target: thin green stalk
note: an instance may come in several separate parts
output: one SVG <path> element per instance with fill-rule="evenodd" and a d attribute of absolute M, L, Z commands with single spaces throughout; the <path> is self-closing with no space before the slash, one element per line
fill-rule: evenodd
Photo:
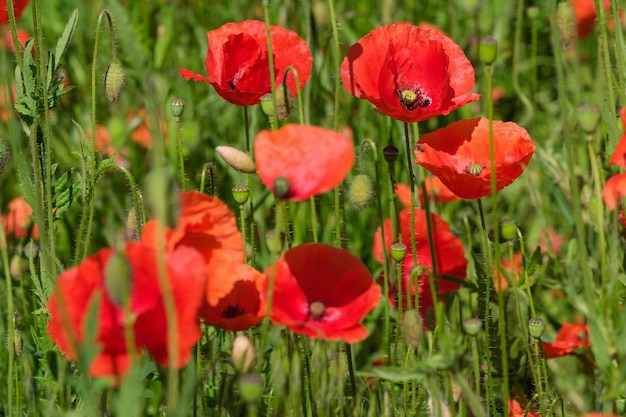
<path fill-rule="evenodd" d="M 6 308 L 8 329 L 7 332 L 8 363 L 6 372 L 7 384 L 7 398 L 6 411 L 8 416 L 14 415 L 13 408 L 13 379 L 15 354 L 14 350 L 15 330 L 15 324 L 14 320 L 15 314 L 13 300 L 13 293 L 9 263 L 6 238 L 3 227 L 0 227 L 0 248 L 4 270 L 6 290 Z"/>
<path fill-rule="evenodd" d="M 185 178 L 186 180 L 185 173 L 184 162 L 182 142 L 181 135 L 181 120 L 179 116 L 175 118 L 176 125 L 177 143 L 177 150 L 179 158 L 179 166 L 181 181 L 181 188 L 182 192 L 186 192 L 185 183 Z"/>
<path fill-rule="evenodd" d="M 250 217 L 249 221 L 250 225 L 250 239 L 251 255 L 249 259 L 249 264 L 253 266 L 255 265 L 255 233 L 254 212 L 255 208 L 254 203 L 254 186 L 255 178 L 251 175 L 247 175 L 247 182 L 249 190 L 249 203 Z M 245 138 L 246 136 L 246 149 L 249 155 L 253 160 L 253 155 L 250 138 L 250 126 L 248 106 L 244 106 Z M 244 238 L 244 248 L 246 244 L 246 240 Z"/>
<path fill-rule="evenodd" d="M 603 68 L 605 72 L 606 81 L 606 87 L 604 90 L 606 93 L 609 115 L 610 119 L 613 120 L 617 117 L 615 110 L 615 104 L 616 102 L 612 85 L 613 75 L 612 71 L 611 56 L 609 49 L 607 22 L 605 14 L 604 5 L 602 0 L 594 0 L 594 3 L 597 15 L 597 19 L 599 26 L 599 32 L 600 36 L 598 41 L 599 45 L 598 49 L 602 51 L 603 58 Z"/>
<path fill-rule="evenodd" d="M 246 232 L 247 228 L 246 221 L 246 217 L 245 208 L 244 204 L 239 204 L 239 210 L 241 225 L 241 230 L 243 243 L 244 253 L 244 258 L 247 263 L 249 261 L 247 253 L 247 239 Z"/>
<path fill-rule="evenodd" d="M 597 227 L 599 236 L 600 256 L 601 278 L 601 285 L 604 287 L 608 285 L 607 246 L 605 228 L 605 215 L 602 194 L 602 190 L 604 185 L 604 181 L 601 177 L 600 167 L 601 163 L 598 153 L 594 147 L 594 137 L 587 137 L 587 147 L 592 173 L 594 185 L 594 196 L 596 200 L 597 212 Z"/>
<path fill-rule="evenodd" d="M 515 28 L 515 36 L 514 40 L 512 66 L 513 64 L 512 74 L 513 88 L 517 96 L 523 104 L 528 113 L 525 116 L 523 124 L 528 120 L 533 120 L 534 110 L 533 104 L 528 97 L 522 90 L 519 81 L 519 77 L 521 56 L 521 47 L 526 44 L 523 43 L 521 38 L 523 25 L 524 11 L 524 0 L 518 0 L 517 5 Z M 492 103 L 491 86 L 491 67 L 490 65 L 486 67 L 488 71 L 487 82 L 488 87 L 486 99 L 488 100 L 488 106 L 494 104 Z M 536 67 L 533 66 L 531 71 L 536 72 Z M 505 416 L 507 406 L 505 404 Z M 534 80 L 535 76 L 532 77 Z"/>
<path fill-rule="evenodd" d="M 268 51 L 268 58 L 270 81 L 271 87 L 273 114 L 274 116 L 269 118 L 272 130 L 278 130 L 278 109 L 276 91 L 276 85 L 273 50 L 270 27 L 269 4 L 270 0 L 263 0 L 262 4 L 264 12 L 264 17 L 266 28 L 266 36 Z"/>
<path fill-rule="evenodd" d="M 308 392 L 308 399 L 311 405 L 311 412 L 313 417 L 317 417 L 318 414 L 317 409 L 317 405 L 315 399 L 315 394 L 317 394 L 313 391 L 312 380 L 312 376 L 313 374 L 311 364 L 311 355 L 308 344 L 308 338 L 297 336 L 301 344 L 304 356 L 305 364 L 306 379 Z M 303 403 L 306 404 L 307 398 L 303 398 Z M 305 416 L 307 415 L 305 412 Z"/>
<path fill-rule="evenodd" d="M 345 348 L 348 365 L 349 375 L 352 392 L 352 399 L 353 405 L 356 409 L 356 405 L 357 389 L 355 375 L 354 371 L 353 356 L 351 346 L 349 343 L 345 343 Z"/>
<path fill-rule="evenodd" d="M 413 163 L 409 133 L 409 127 L 408 123 L 404 123 L 405 143 L 405 149 L 407 157 L 407 164 L 409 173 L 410 193 L 410 200 L 411 204 L 410 211 L 410 233 L 411 251 L 413 263 L 413 268 L 417 268 L 417 256 L 415 236 L 415 209 L 416 205 L 415 194 L 415 178 L 413 168 Z M 437 267 L 434 263 L 432 267 Z"/>

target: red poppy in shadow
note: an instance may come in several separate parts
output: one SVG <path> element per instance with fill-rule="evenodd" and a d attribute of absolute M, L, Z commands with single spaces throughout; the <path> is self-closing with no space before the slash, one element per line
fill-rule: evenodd
<path fill-rule="evenodd" d="M 606 206 L 608 210 L 614 210 L 618 208 L 618 204 L 625 195 L 626 197 L 626 173 L 620 173 L 622 174 L 617 174 L 608 179 L 605 184 L 602 191 L 602 196 Z"/>
<path fill-rule="evenodd" d="M 90 366 L 90 374 L 94 376 L 111 376 L 115 385 L 129 368 L 131 359 L 124 333 L 124 323 L 131 318 L 124 313 L 124 302 L 118 295 L 124 283 L 112 284 L 112 275 L 119 279 L 120 273 L 107 273 L 107 268 L 114 256 L 125 256 L 129 269 L 126 277 L 129 288 L 128 305 L 132 314 L 135 348 L 139 353 L 144 346 L 159 365 L 168 366 L 167 346 L 168 342 L 167 321 L 162 293 L 157 276 L 156 253 L 151 247 L 140 242 L 126 243 L 124 253 L 116 254 L 114 249 L 103 249 L 95 255 L 86 259 L 79 265 L 63 272 L 58 278 L 54 292 L 48 301 L 50 316 L 48 331 L 61 350 L 73 361 L 79 353 L 74 349 L 85 342 L 88 316 L 92 308 L 96 307 L 95 321 L 97 325 L 95 342 L 101 349 Z M 204 261 L 201 255 L 193 249 L 183 247 L 166 254 L 167 279 L 175 302 L 178 338 L 177 362 L 171 365 L 180 369 L 187 361 L 192 347 L 201 336 L 197 313 L 202 297 L 199 288 L 203 288 L 205 277 Z"/>
<path fill-rule="evenodd" d="M 265 270 L 269 281 L 274 273 L 273 301 L 271 307 L 271 319 L 274 323 L 286 326 L 294 332 L 311 337 L 333 341 L 342 340 L 348 343 L 354 343 L 365 339 L 368 333 L 365 327 L 359 323 L 380 302 L 381 290 L 362 261 L 347 250 L 339 249 L 327 244 L 312 243 L 298 246 L 288 250 L 280 260 Z"/>
<path fill-rule="evenodd" d="M 470 92 L 474 85 L 474 68 L 459 46 L 442 32 L 408 24 L 391 24 L 374 29 L 350 48 L 341 66 L 340 75 L 344 86 L 349 93 L 370 102 L 383 113 L 395 119 L 407 122 L 417 122 L 441 115 L 447 115 L 452 111 L 468 103 L 479 99 L 481 95 Z"/>
<path fill-rule="evenodd" d="M 513 399 L 509 399 L 508 404 L 508 417 L 541 417 L 541 414 L 538 414 L 531 411 L 526 412 L 526 408 L 522 407 L 522 406 L 517 400 Z"/>
<path fill-rule="evenodd" d="M 198 74 L 186 69 L 179 69 L 180 74 L 187 80 L 203 81 L 211 84 L 219 95 L 229 102 L 238 105 L 250 105 L 259 104 L 261 96 L 271 92 L 271 86 L 269 68 L 265 22 L 248 20 L 238 23 L 228 23 L 217 29 L 207 33 L 209 47 L 205 61 L 208 77 Z M 307 43 L 295 33 L 280 26 L 271 26 L 270 30 L 274 60 L 274 68 L 276 85 L 282 84 L 285 71 L 288 66 L 293 66 L 298 73 L 301 89 L 310 77 L 312 64 L 312 57 Z M 294 74 L 288 74 L 287 85 L 292 95 L 297 93 Z"/>
<path fill-rule="evenodd" d="M 545 358 L 548 359 L 566 356 L 574 352 L 575 349 L 590 348 L 589 333 L 588 326 L 583 324 L 579 324 L 563 323 L 557 334 L 555 341 L 551 343 L 547 342 L 542 342 L 543 349 Z"/>
<path fill-rule="evenodd" d="M 312 196 L 324 193 L 333 189 L 343 181 L 350 171 L 355 158 L 354 150 L 351 139 L 332 130 L 308 125 L 288 124 L 275 131 L 264 130 L 257 135 L 254 144 L 257 172 L 263 183 L 281 199 L 296 201 L 306 200 Z"/>
<path fill-rule="evenodd" d="M 247 264 L 233 262 L 228 256 L 218 252 L 214 257 L 219 257 L 219 271 L 215 271 L 219 276 L 219 280 L 232 280 L 232 289 L 224 296 L 218 300 L 216 304 L 212 305 L 205 301 L 200 311 L 200 315 L 208 324 L 232 331 L 245 330 L 259 323 L 265 315 L 266 307 L 264 299 L 261 295 L 265 290 L 265 275 Z M 209 287 L 206 294 L 213 290 Z M 213 280 L 209 277 L 209 283 Z"/>
<path fill-rule="evenodd" d="M 579 38 L 583 38 L 589 36 L 593 30 L 596 22 L 596 13 L 594 0 L 569 0 L 570 5 L 574 11 L 575 19 L 576 17 L 577 33 Z M 603 5 L 605 10 L 610 10 L 611 5 L 609 0 L 604 0 Z"/>
<path fill-rule="evenodd" d="M 38 239 L 39 237 L 37 225 L 34 225 L 30 217 L 33 215 L 33 210 L 27 202 L 21 197 L 17 197 L 10 202 L 8 206 L 8 211 L 6 216 L 2 218 L 2 223 L 4 230 L 6 236 L 13 236 L 18 239 L 30 237 L 33 239 Z"/>
<path fill-rule="evenodd" d="M 411 212 L 409 208 L 399 213 L 399 222 L 402 241 L 407 247 L 406 256 L 402 263 L 402 301 L 403 309 L 408 309 L 409 294 L 408 289 L 410 284 L 410 299 L 414 302 L 417 293 L 419 297 L 419 307 L 422 317 L 426 319 L 427 309 L 434 306 L 428 275 L 432 270 L 432 262 L 428 239 L 428 235 L 425 210 L 416 209 L 414 234 L 416 244 L 417 266 L 425 268 L 417 276 L 417 289 L 415 282 L 411 282 L 411 272 L 413 268 L 413 259 L 411 245 Z M 466 278 L 467 261 L 465 257 L 463 244 L 457 237 L 450 232 L 449 225 L 436 214 L 432 213 L 431 218 L 438 271 L 439 276 L 447 276 L 462 279 Z M 461 286 L 456 282 L 442 278 L 438 282 L 440 300 L 444 297 L 446 293 L 456 290 Z M 381 228 L 378 228 L 375 234 L 373 252 L 376 259 L 383 264 L 383 252 Z M 388 248 L 397 241 L 392 232 L 391 221 L 387 219 L 383 225 L 385 243 Z M 398 281 L 395 287 L 392 292 L 398 292 Z"/>
<path fill-rule="evenodd" d="M 487 118 L 476 118 L 456 122 L 423 136 L 417 144 L 415 152 L 416 162 L 437 176 L 450 190 L 461 198 L 474 199 L 485 197 L 491 193 L 491 177 L 489 139 L 489 123 Z M 536 147 L 525 129 L 512 122 L 493 121 L 493 133 L 495 152 L 496 188 L 500 190 L 513 182 L 524 170 L 531 158 Z"/>
<path fill-rule="evenodd" d="M 626 168 L 626 132 L 621 137 L 609 161 L 609 165 L 617 165 L 621 167 Z M 626 130 L 626 106 L 620 110 L 620 114 L 625 132 Z"/>
<path fill-rule="evenodd" d="M 237 264 L 243 264 L 243 243 L 242 236 L 237 227 L 236 218 L 228 206 L 216 197 L 206 195 L 196 191 L 180 193 L 181 211 L 176 229 L 165 229 L 166 251 L 170 252 L 182 246 L 192 247 L 201 253 L 205 260 L 207 280 L 206 302 L 212 305 L 216 305 L 220 299 L 228 294 L 232 289 L 234 283 L 232 279 L 220 275 L 224 258 L 221 254 Z M 155 246 L 158 225 L 156 220 L 150 220 L 144 227 L 141 240 Z"/>
<path fill-rule="evenodd" d="M 429 201 L 442 202 L 449 202 L 461 199 L 444 185 L 438 177 L 434 176 L 429 176 L 425 180 L 426 189 Z M 406 207 L 410 207 L 411 203 L 410 192 L 410 186 L 400 183 L 396 183 L 396 194 L 400 202 Z M 425 204 L 424 203 L 421 186 L 418 189 L 418 198 L 421 205 Z"/>
<path fill-rule="evenodd" d="M 22 14 L 27 6 L 30 0 L 14 0 L 13 3 L 14 11 L 16 20 L 19 19 Z M 4 24 L 9 23 L 9 17 L 7 8 L 8 6 L 6 0 L 2 0 L 0 3 L 0 24 Z"/>

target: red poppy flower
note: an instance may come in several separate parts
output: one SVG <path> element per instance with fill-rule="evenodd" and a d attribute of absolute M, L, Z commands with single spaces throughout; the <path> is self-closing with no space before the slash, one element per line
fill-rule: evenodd
<path fill-rule="evenodd" d="M 127 120 L 130 124 L 132 128 L 131 137 L 132 140 L 147 149 L 151 149 L 153 144 L 152 143 L 151 122 L 146 114 L 146 108 L 141 108 L 137 113 L 130 111 L 128 115 Z M 168 137 L 167 124 L 165 120 L 160 120 L 159 125 L 160 131 L 167 144 L 169 139 Z"/>
<path fill-rule="evenodd" d="M 0 41 L 0 49 L 6 49 L 12 53 L 16 52 L 15 51 L 13 40 L 12 33 L 7 27 L 6 32 L 6 36 L 2 36 L 0 33 L 0 38 L 4 38 L 2 43 Z M 17 28 L 18 41 L 21 45 L 20 50 L 23 51 L 23 47 L 30 38 L 30 34 L 25 29 Z M 34 47 L 32 50 L 34 56 Z"/>
<path fill-rule="evenodd" d="M 13 83 L 10 92 L 8 85 L 0 85 L 0 121 L 6 122 L 8 121 L 10 112 L 13 112 L 13 104 L 17 102 L 17 98 L 16 89 L 15 83 Z M 13 101 L 10 101 L 11 97 Z"/>
<path fill-rule="evenodd" d="M 621 137 L 618 143 L 614 152 L 609 161 L 609 165 L 617 165 L 626 168 L 626 132 Z M 620 112 L 622 122 L 624 126 L 624 130 L 626 131 L 626 106 Z"/>
<path fill-rule="evenodd" d="M 237 227 L 236 218 L 228 206 L 216 197 L 206 195 L 196 191 L 180 193 L 181 212 L 176 229 L 167 229 L 165 233 L 166 245 L 166 251 L 172 251 L 182 246 L 188 246 L 194 248 L 202 254 L 205 260 L 207 280 L 205 301 L 211 305 L 215 305 L 233 289 L 234 281 L 229 277 L 224 277 L 219 274 L 223 267 L 224 256 L 238 264 L 243 264 L 243 243 L 242 236 Z M 157 220 L 151 220 L 145 225 L 142 235 L 142 240 L 153 246 L 156 240 Z"/>
<path fill-rule="evenodd" d="M 596 21 L 596 13 L 594 0 L 569 0 L 569 4 L 573 9 L 576 20 L 578 37 L 581 38 L 587 37 L 592 31 Z M 611 5 L 609 0 L 604 0 L 603 4 L 606 11 L 609 10 Z"/>
<path fill-rule="evenodd" d="M 626 197 L 626 173 L 620 173 L 622 174 L 617 174 L 608 179 L 605 184 L 602 191 L 602 196 L 606 206 L 608 210 L 615 210 L 618 206 L 618 204 L 625 195 Z"/>
<path fill-rule="evenodd" d="M 557 334 L 555 341 L 551 343 L 547 342 L 542 342 L 543 349 L 545 358 L 547 359 L 565 356 L 571 354 L 576 349 L 580 349 L 590 347 L 589 334 L 588 326 L 583 324 L 577 324 L 563 323 Z"/>
<path fill-rule="evenodd" d="M 4 231 L 7 236 L 12 235 L 18 239 L 26 238 L 30 236 L 33 240 L 39 238 L 37 225 L 33 225 L 30 216 L 33 216 L 33 211 L 29 204 L 21 197 L 17 197 L 10 202 L 8 206 L 8 213 L 2 220 Z"/>
<path fill-rule="evenodd" d="M 294 332 L 311 337 L 334 341 L 342 340 L 349 344 L 364 340 L 368 334 L 366 328 L 359 323 L 380 301 L 381 291 L 368 270 L 361 260 L 346 250 L 337 248 L 326 244 L 312 243 L 298 246 L 288 250 L 280 260 L 272 267 L 267 267 L 266 274 L 269 278 L 274 273 L 274 289 L 271 310 L 271 319 L 274 323 L 287 326 Z"/>
<path fill-rule="evenodd" d="M 441 115 L 446 115 L 465 104 L 479 99 L 481 95 L 470 92 L 474 85 L 474 70 L 470 62 L 458 45 L 440 31 L 407 24 L 391 24 L 374 29 L 350 48 L 341 66 L 341 78 L 344 86 L 349 93 L 370 102 L 383 113 L 395 119 L 407 122 L 417 122 Z"/>
<path fill-rule="evenodd" d="M 449 202 L 461 199 L 446 187 L 437 176 L 432 176 L 425 179 L 426 189 L 429 201 L 442 202 Z M 410 207 L 411 203 L 410 192 L 410 186 L 400 183 L 396 183 L 396 194 L 401 203 L 406 207 Z M 421 205 L 425 204 L 424 203 L 421 186 L 418 189 L 418 197 Z"/>
<path fill-rule="evenodd" d="M 112 143 L 112 139 L 109 131 L 107 127 L 102 125 L 96 125 L 96 135 L 95 146 L 97 151 L 102 155 L 107 157 L 111 157 L 115 154 L 115 162 L 127 167 L 130 164 L 125 160 L 122 155 L 126 153 L 127 149 L 125 149 L 121 152 L 115 149 Z M 91 129 L 86 131 L 87 139 L 91 140 Z"/>
<path fill-rule="evenodd" d="M 415 152 L 416 162 L 437 176 L 450 190 L 461 198 L 474 199 L 485 197 L 491 193 L 491 178 L 488 118 L 476 118 L 456 122 L 423 136 L 417 144 Z M 512 183 L 524 170 L 531 158 L 536 147 L 525 129 L 512 122 L 493 121 L 493 132 L 495 152 L 496 185 L 498 191 Z"/>
<path fill-rule="evenodd" d="M 280 198 L 295 201 L 302 201 L 314 196 L 331 190 L 340 184 L 350 171 L 355 158 L 352 140 L 332 130 L 313 126 L 292 124 L 288 124 L 275 131 L 262 131 L 255 137 L 254 146 L 257 172 L 264 184 Z"/>
<path fill-rule="evenodd" d="M 465 257 L 463 243 L 449 231 L 449 224 L 432 212 L 431 218 L 438 271 L 439 276 L 449 276 L 461 279 L 466 278 L 467 261 Z M 417 290 L 413 281 L 409 287 L 410 276 L 413 269 L 413 259 L 411 251 L 411 212 L 409 208 L 399 213 L 399 222 L 402 241 L 407 247 L 407 254 L 402 263 L 402 304 L 404 309 L 408 308 L 409 293 L 407 289 L 411 289 L 411 300 L 415 300 L 415 294 L 419 294 L 419 306 L 422 317 L 426 318 L 427 309 L 434 306 L 427 270 L 418 275 Z M 415 236 L 417 259 L 416 265 L 432 270 L 432 262 L 428 239 L 428 235 L 425 210 L 417 209 L 415 213 Z M 440 300 L 444 297 L 446 293 L 457 290 L 460 286 L 459 284 L 445 279 L 439 279 L 438 285 Z M 373 254 L 382 265 L 383 261 L 383 253 L 381 228 L 377 229 L 374 239 Z M 396 240 L 392 233 L 391 222 L 388 218 L 383 224 L 383 228 L 386 246 L 390 247 Z"/>
<path fill-rule="evenodd" d="M 71 339 L 80 345 L 85 340 L 87 319 L 94 302 L 99 299 L 96 318 L 97 324 L 96 342 L 101 349 L 90 366 L 90 374 L 94 376 L 112 376 L 114 384 L 130 367 L 130 359 L 124 332 L 124 323 L 129 319 L 116 299 L 114 287 L 107 279 L 106 269 L 115 253 L 114 249 L 103 249 L 77 266 L 67 270 L 59 276 L 54 293 L 50 298 L 47 306 L 51 317 L 47 331 L 60 348 L 72 361 L 78 356 Z M 168 341 L 167 322 L 161 288 L 157 277 L 156 254 L 152 248 L 139 242 L 126 243 L 124 254 L 130 269 L 130 307 L 133 318 L 133 331 L 137 352 L 145 347 L 157 363 L 168 367 L 167 345 Z M 170 365 L 180 368 L 188 361 L 191 348 L 201 335 L 197 313 L 201 300 L 201 292 L 197 290 L 203 287 L 205 279 L 204 261 L 201 255 L 193 249 L 183 247 L 166 254 L 166 260 L 169 288 L 175 300 L 178 337 L 177 363 Z"/>
<path fill-rule="evenodd" d="M 14 0 L 13 3 L 14 11 L 16 20 L 19 19 L 29 2 L 29 0 Z M 9 23 L 8 6 L 6 0 L 2 0 L 0 3 L 0 24 L 4 24 Z"/>
<path fill-rule="evenodd" d="M 508 404 L 508 411 L 509 409 L 508 416 L 511 417 L 541 417 L 541 414 L 535 413 L 531 411 L 526 412 L 526 410 L 517 400 L 513 399 L 509 399 Z"/>
<path fill-rule="evenodd" d="M 231 103 L 238 105 L 250 105 L 259 104 L 261 96 L 271 92 L 265 22 L 248 20 L 240 23 L 228 23 L 217 29 L 207 33 L 209 47 L 205 61 L 208 77 L 183 69 L 179 69 L 180 74 L 188 80 L 202 81 L 210 83 L 221 97 Z M 308 45 L 294 32 L 279 26 L 271 26 L 270 30 L 274 60 L 274 68 L 276 85 L 281 84 L 287 67 L 292 66 L 297 70 L 301 89 L 309 78 L 311 73 L 312 57 Z M 295 76 L 288 74 L 287 85 L 292 95 L 297 94 Z"/>
<path fill-rule="evenodd" d="M 219 271 L 215 271 L 220 280 L 232 280 L 232 289 L 214 305 L 204 302 L 200 314 L 207 324 L 233 331 L 245 330 L 259 323 L 265 315 L 266 309 L 265 300 L 261 295 L 265 290 L 265 275 L 247 264 L 233 262 L 231 258 L 219 252 L 212 256 L 219 257 Z"/>
<path fill-rule="evenodd" d="M 502 258 L 500 261 L 501 267 L 508 275 L 509 279 L 512 279 L 514 283 L 519 280 L 523 265 L 523 260 L 520 252 L 515 252 L 512 258 Z M 508 286 L 508 282 L 504 273 L 498 268 L 494 273 L 495 279 L 494 286 L 496 291 L 504 291 Z"/>

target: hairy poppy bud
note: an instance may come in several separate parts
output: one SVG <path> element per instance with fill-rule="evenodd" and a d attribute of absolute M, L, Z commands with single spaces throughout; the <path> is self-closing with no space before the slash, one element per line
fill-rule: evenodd
<path fill-rule="evenodd" d="M 128 241 L 134 241 L 139 240 L 139 229 L 140 225 L 137 224 L 137 218 L 135 208 L 131 207 L 127 215 L 125 231 L 126 232 L 125 236 Z"/>
<path fill-rule="evenodd" d="M 496 39 L 490 36 L 485 36 L 487 37 L 482 38 L 479 45 L 479 56 L 482 62 L 487 65 L 492 65 L 495 61 L 497 57 L 497 43 Z"/>
<path fill-rule="evenodd" d="M 406 311 L 403 317 L 402 324 L 402 330 L 408 345 L 415 349 L 419 348 L 424 332 L 423 327 L 424 329 L 422 318 L 417 310 L 412 309 Z"/>
<path fill-rule="evenodd" d="M 575 14 L 570 4 L 566 1 L 558 2 L 556 17 L 557 24 L 561 45 L 563 49 L 568 49 L 573 42 L 577 35 L 577 30 Z"/>
<path fill-rule="evenodd" d="M 276 106 L 278 114 L 278 120 L 283 121 L 290 115 L 292 99 L 289 92 L 283 84 L 276 87 Z M 261 107 L 263 111 L 271 121 L 274 115 L 273 97 L 271 93 L 263 95 L 260 99 Z"/>
<path fill-rule="evenodd" d="M 0 173 L 1 175 L 4 171 L 10 159 L 11 155 L 11 150 L 7 142 L 4 138 L 0 137 Z"/>
<path fill-rule="evenodd" d="M 126 83 L 126 75 L 124 69 L 119 63 L 115 62 L 108 66 L 106 71 L 104 75 L 105 93 L 109 102 L 113 102 L 118 100 L 125 87 Z"/>
<path fill-rule="evenodd" d="M 247 153 L 233 147 L 227 146 L 216 146 L 216 151 L 225 162 L 229 165 L 235 169 L 240 172 L 247 173 L 254 173 L 256 169 L 255 163 L 254 162 Z"/>
<path fill-rule="evenodd" d="M 248 186 L 241 184 L 232 188 L 233 197 L 236 202 L 241 205 L 241 204 L 245 204 L 249 197 L 250 191 Z"/>
<path fill-rule="evenodd" d="M 238 335 L 234 340 L 232 345 L 231 358 L 233 365 L 238 372 L 243 374 L 247 373 L 255 359 L 255 350 L 251 342 L 247 336 L 243 335 Z"/>
<path fill-rule="evenodd" d="M 362 210 L 369 205 L 373 196 L 373 189 L 371 179 L 366 174 L 360 174 L 353 177 L 347 194 L 350 204 L 357 210 Z"/>

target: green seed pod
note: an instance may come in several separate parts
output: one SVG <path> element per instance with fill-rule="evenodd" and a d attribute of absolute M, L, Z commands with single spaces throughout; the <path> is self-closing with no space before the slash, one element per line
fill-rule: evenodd
<path fill-rule="evenodd" d="M 174 98 L 170 103 L 170 109 L 173 116 L 177 119 L 179 119 L 182 115 L 184 111 L 185 105 L 186 104 L 184 100 L 180 98 Z"/>
<path fill-rule="evenodd" d="M 482 322 L 480 319 L 476 318 L 472 318 L 464 320 L 463 324 L 463 328 L 465 332 L 469 335 L 474 337 L 477 336 L 480 331 L 482 327 Z"/>
<path fill-rule="evenodd" d="M 406 255 L 407 250 L 407 246 L 404 243 L 400 242 L 396 242 L 391 245 L 390 249 L 390 253 L 393 260 L 398 263 L 403 261 Z"/>
<path fill-rule="evenodd" d="M 347 194 L 350 204 L 357 210 L 362 210 L 369 205 L 372 200 L 374 192 L 371 179 L 365 174 L 360 174 L 353 177 Z"/>
<path fill-rule="evenodd" d="M 253 173 L 257 170 L 254 162 L 247 153 L 233 147 L 227 146 L 217 146 L 216 151 L 225 162 L 237 171 L 248 174 Z"/>
<path fill-rule="evenodd" d="M 118 100 L 125 87 L 126 83 L 126 75 L 124 69 L 119 63 L 115 62 L 108 66 L 106 71 L 104 75 L 105 93 L 109 102 L 113 102 Z"/>
<path fill-rule="evenodd" d="M 280 176 L 281 177 L 276 178 L 274 182 L 274 192 L 275 196 L 279 199 L 285 199 L 289 194 L 290 188 L 290 184 L 288 179 L 284 177 Z"/>
<path fill-rule="evenodd" d="M 239 380 L 239 387 L 241 398 L 247 403 L 253 403 L 257 401 L 263 392 L 264 383 L 263 379 L 260 375 L 256 374 L 248 374 L 242 376 Z"/>
<path fill-rule="evenodd" d="M 284 235 L 283 233 L 279 233 L 275 230 L 270 230 L 265 235 L 266 239 L 266 243 L 268 248 L 270 252 L 274 254 L 278 254 L 282 251 L 283 247 Z"/>
<path fill-rule="evenodd" d="M 236 202 L 241 205 L 241 204 L 245 204 L 249 197 L 250 191 L 248 186 L 247 185 L 239 184 L 232 188 L 233 197 Z"/>
<path fill-rule="evenodd" d="M 516 238 L 517 234 L 517 227 L 515 222 L 510 219 L 500 221 L 499 226 L 499 243 L 503 243 L 507 242 L 512 241 Z M 490 229 L 488 235 L 489 240 L 493 242 L 495 238 L 495 234 L 493 229 Z"/>
<path fill-rule="evenodd" d="M 399 152 L 398 148 L 392 145 L 389 145 L 384 148 L 383 149 L 383 155 L 385 160 L 390 164 L 394 163 L 398 158 Z"/>
<path fill-rule="evenodd" d="M 497 57 L 497 43 L 496 39 L 491 36 L 487 36 L 482 38 L 479 45 L 479 55 L 480 59 L 484 64 L 488 65 L 492 65 L 495 61 Z"/>
<path fill-rule="evenodd" d="M 529 320 L 528 324 L 529 328 L 529 332 L 532 338 L 539 341 L 544 332 L 545 328 L 545 322 L 540 317 L 534 317 Z"/>
<path fill-rule="evenodd" d="M 482 173 L 483 169 L 483 168 L 480 164 L 476 163 L 472 163 L 467 169 L 467 173 L 469 173 L 476 176 L 477 177 Z"/>

